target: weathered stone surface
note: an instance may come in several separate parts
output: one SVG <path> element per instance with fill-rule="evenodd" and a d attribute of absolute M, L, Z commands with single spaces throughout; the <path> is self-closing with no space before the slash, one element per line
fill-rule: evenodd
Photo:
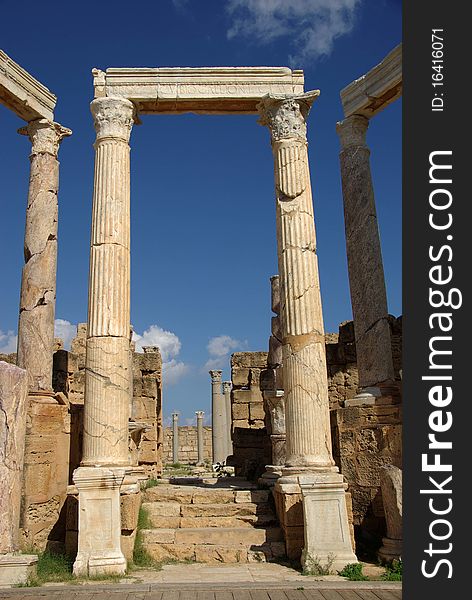
<path fill-rule="evenodd" d="M 21 491 L 25 441 L 28 385 L 27 374 L 24 370 L 4 362 L 0 362 L 0 509 L 0 553 L 10 553 L 19 550 L 19 540 L 18 533 L 20 514 Z"/>
<path fill-rule="evenodd" d="M 195 546 L 195 558 L 197 562 L 201 562 L 209 564 L 223 564 L 244 563 L 248 561 L 248 552 L 246 548 L 237 548 L 221 545 L 219 546 L 214 545 L 210 546 Z"/>
<path fill-rule="evenodd" d="M 71 135 L 71 131 L 45 119 L 37 119 L 18 131 L 30 137 L 32 145 L 30 176 L 24 242 L 24 255 L 25 263 L 22 274 L 18 334 L 18 365 L 28 371 L 29 389 L 35 391 L 52 391 L 52 369 L 54 338 L 54 315 L 56 284 L 58 205 L 59 165 L 57 157 L 60 142 L 66 136 Z"/>
<path fill-rule="evenodd" d="M 133 531 L 136 530 L 137 526 L 139 510 L 141 503 L 141 492 L 136 493 L 120 495 L 121 526 L 121 530 L 129 530 Z"/>
<path fill-rule="evenodd" d="M 185 561 L 194 561 L 195 557 L 196 547 L 191 544 L 176 544 L 154 543 L 146 543 L 146 550 L 155 561 L 160 562 L 168 560 Z"/>
<path fill-rule="evenodd" d="M 231 490 L 218 489 L 212 490 L 209 492 L 200 488 L 198 491 L 195 491 L 192 500 L 192 504 L 204 504 L 225 503 L 229 503 L 234 502 L 235 493 Z"/>
<path fill-rule="evenodd" d="M 383 503 L 387 525 L 387 537 L 393 539 L 401 540 L 403 536 L 402 533 L 402 470 L 393 465 L 386 465 L 381 470 L 380 482 L 381 486 Z"/>
<path fill-rule="evenodd" d="M 341 142 L 340 162 L 343 191 L 346 243 L 351 298 L 353 313 L 360 387 L 365 388 L 394 380 L 394 374 L 385 283 L 373 188 L 371 177 L 369 158 L 370 153 L 365 141 L 365 136 L 369 122 L 365 116 L 353 115 L 337 125 L 337 129 Z"/>

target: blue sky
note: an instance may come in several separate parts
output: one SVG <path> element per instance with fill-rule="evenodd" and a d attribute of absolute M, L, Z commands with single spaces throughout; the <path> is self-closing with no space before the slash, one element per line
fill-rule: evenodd
<path fill-rule="evenodd" d="M 336 331 L 339 323 L 351 317 L 344 234 L 336 123 L 343 115 L 338 91 L 379 62 L 401 39 L 401 2 L 394 0 L 166 0 L 150 2 L 62 2 L 52 1 L 13 3 L 0 0 L 0 47 L 57 95 L 56 120 L 74 131 L 60 149 L 59 247 L 56 314 L 59 333 L 69 339 L 77 323 L 86 321 L 89 243 L 93 178 L 94 132 L 89 106 L 93 94 L 91 69 L 128 66 L 289 66 L 305 70 L 305 90 L 321 89 L 308 120 L 309 153 L 313 188 L 325 330 Z M 131 140 L 132 264 L 132 322 L 142 344 L 156 343 L 161 346 L 165 361 L 164 415 L 180 410 L 182 424 L 194 421 L 194 410 L 210 411 L 210 383 L 207 367 L 223 368 L 223 378 L 230 379 L 229 353 L 240 350 L 266 350 L 270 331 L 270 276 L 276 273 L 276 256 L 273 166 L 268 131 L 256 123 L 257 116 L 144 116 L 142 126 L 134 127 Z M 29 165 L 29 141 L 15 132 L 22 121 L 0 105 L 0 128 L 2 140 L 0 237 L 2 250 L 0 309 L 0 349 L 11 351 L 15 344 Z M 398 101 L 373 119 L 368 135 L 387 284 L 390 313 L 401 314 L 401 105 Z"/>

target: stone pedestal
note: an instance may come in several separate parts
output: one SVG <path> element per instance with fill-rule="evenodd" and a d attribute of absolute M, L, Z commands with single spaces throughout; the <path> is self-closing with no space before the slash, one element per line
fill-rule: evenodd
<path fill-rule="evenodd" d="M 278 263 L 280 290 L 280 316 L 285 407 L 286 441 L 286 459 L 282 477 L 278 480 L 274 492 L 279 495 L 278 512 L 287 508 L 284 496 L 297 496 L 300 503 L 300 475 L 313 476 L 313 488 L 318 487 L 325 492 L 324 478 L 335 477 L 343 481 L 337 472 L 332 456 L 325 344 L 317 257 L 313 207 L 308 162 L 306 131 L 306 120 L 312 104 L 320 92 L 314 91 L 297 96 L 282 96 L 268 95 L 259 103 L 260 123 L 269 127 L 274 158 Z M 306 551 L 316 555 L 317 543 L 310 533 L 322 527 L 324 531 L 336 533 L 339 528 L 339 514 L 331 510 L 322 515 L 323 523 L 319 521 L 322 513 L 310 510 L 304 517 Z M 322 541 L 320 553 L 330 553 L 329 542 Z M 339 552 L 339 542 L 333 537 L 332 552 Z M 344 511 L 343 519 L 347 521 L 346 504 L 339 509 Z M 356 560 L 351 550 L 349 562 Z M 333 490 L 333 497 L 337 497 L 338 489 Z M 291 543 L 286 536 L 287 550 Z"/>
<path fill-rule="evenodd" d="M 173 434 L 172 449 L 172 459 L 174 464 L 178 463 L 179 457 L 179 438 L 178 421 L 179 413 L 172 413 L 172 430 Z"/>
<path fill-rule="evenodd" d="M 14 555 L 19 549 L 19 528 L 26 427 L 28 393 L 28 380 L 26 371 L 13 365 L 0 361 L 0 368 L 0 524 L 0 585 L 13 585 L 27 582 L 28 578 L 34 574 L 37 557 L 32 555 Z"/>
<path fill-rule="evenodd" d="M 319 474 L 305 475 L 298 477 L 302 495 L 304 520 L 304 548 L 302 556 L 302 565 L 305 571 L 309 573 L 317 564 L 323 568 L 327 568 L 334 573 L 342 569 L 346 564 L 358 562 L 353 551 L 347 514 L 346 497 L 345 491 L 346 487 L 342 475 L 335 473 Z"/>
<path fill-rule="evenodd" d="M 226 430 L 227 439 L 227 443 L 226 452 L 227 457 L 233 455 L 232 430 L 232 425 L 231 402 L 231 391 L 232 385 L 230 381 L 224 381 L 222 384 L 225 403 Z"/>
<path fill-rule="evenodd" d="M 269 411 L 271 422 L 271 428 L 270 437 L 272 449 L 272 460 L 271 464 L 265 466 L 265 471 L 261 478 L 263 483 L 270 486 L 274 485 L 282 473 L 286 458 L 285 410 L 284 395 L 283 390 L 265 390 L 263 393 L 265 403 Z"/>
<path fill-rule="evenodd" d="M 52 373 L 54 334 L 54 320 L 56 289 L 58 206 L 59 166 L 57 156 L 60 143 L 64 137 L 71 135 L 71 131 L 56 123 L 43 119 L 39 119 L 30 122 L 27 126 L 20 129 L 19 133 L 28 136 L 32 144 L 30 174 L 24 242 L 24 256 L 25 264 L 23 268 L 20 299 L 18 334 L 17 364 L 28 372 L 29 390 L 37 393 L 43 391 L 52 392 Z"/>
<path fill-rule="evenodd" d="M 374 404 L 377 397 L 390 394 L 394 385 L 394 372 L 385 282 L 373 187 L 370 168 L 370 152 L 366 144 L 366 133 L 369 121 L 365 116 L 353 115 L 336 125 L 341 144 L 340 160 L 344 208 L 346 243 L 351 299 L 354 323 L 360 391 L 359 395 L 345 404 L 351 406 L 358 406 Z"/>
<path fill-rule="evenodd" d="M 227 456 L 226 451 L 227 445 L 226 422 L 226 414 L 225 401 L 222 392 L 221 370 L 210 370 L 209 373 L 211 377 L 212 391 L 212 434 L 213 456 L 213 463 L 221 463 L 226 461 Z"/>
<path fill-rule="evenodd" d="M 120 487 L 125 477 L 125 469 L 112 469 L 96 467 L 79 467 L 74 473 L 73 480 L 79 492 L 79 524 L 78 551 L 74 566 L 74 575 L 79 576 L 91 576 L 108 575 L 126 573 L 126 560 L 121 550 Z"/>
<path fill-rule="evenodd" d="M 197 451 L 198 453 L 197 466 L 204 466 L 204 438 L 203 425 L 204 411 L 196 411 L 197 423 Z"/>
<path fill-rule="evenodd" d="M 91 106 L 97 135 L 92 223 L 85 380 L 83 455 L 81 465 L 73 477 L 79 491 L 79 529 L 78 552 L 74 570 L 77 574 L 123 573 L 127 563 L 120 549 L 120 518 L 119 489 L 123 478 L 124 468 L 129 466 L 128 425 L 130 410 L 129 338 L 130 334 L 130 158 L 129 139 L 135 115 L 134 104 L 123 98 L 103 97 L 92 101 Z"/>

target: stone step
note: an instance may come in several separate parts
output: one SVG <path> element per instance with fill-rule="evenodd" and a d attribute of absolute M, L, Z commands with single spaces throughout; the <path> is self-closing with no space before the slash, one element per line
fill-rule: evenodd
<path fill-rule="evenodd" d="M 185 544 L 151 544 L 146 547 L 148 554 L 155 560 L 159 562 L 170 560 L 174 560 L 181 561 L 185 560 L 211 564 L 256 563 L 265 562 L 285 556 L 285 547 L 283 542 L 273 542 L 263 544 L 254 549 L 249 549 L 243 546 L 207 545 L 202 546 Z"/>
<path fill-rule="evenodd" d="M 147 502 L 142 505 L 148 516 L 152 528 L 191 528 L 214 527 L 260 527 L 278 523 L 275 515 L 270 509 L 268 504 L 263 505 L 249 504 L 219 504 L 213 505 L 207 504 L 200 505 L 186 504 L 180 505 L 176 502 Z"/>
<path fill-rule="evenodd" d="M 177 529 L 167 528 L 146 529 L 141 531 L 144 549 L 148 549 L 156 544 L 193 545 L 212 545 L 230 547 L 244 546 L 248 549 L 258 549 L 252 546 L 258 547 L 268 542 L 279 542 L 283 541 L 281 529 L 277 527 L 258 528 L 248 527 L 205 527 L 201 528 L 181 528 Z"/>
<path fill-rule="evenodd" d="M 242 504 L 252 503 L 259 504 L 268 502 L 269 494 L 269 490 L 246 490 L 222 488 L 191 486 L 181 486 L 160 484 L 146 490 L 144 494 L 144 502 L 177 502 L 181 504 L 229 504 L 233 503 Z"/>

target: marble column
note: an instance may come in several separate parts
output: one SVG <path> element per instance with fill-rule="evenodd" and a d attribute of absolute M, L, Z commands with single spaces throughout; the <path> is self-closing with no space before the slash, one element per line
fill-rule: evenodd
<path fill-rule="evenodd" d="M 311 106 L 320 91 L 313 91 L 297 96 L 266 95 L 259 104 L 260 123 L 269 127 L 274 158 L 278 263 L 280 291 L 280 316 L 285 407 L 286 447 L 285 466 L 275 488 L 276 493 L 285 497 L 294 494 L 303 502 L 304 551 L 301 560 L 305 568 L 314 560 L 327 561 L 334 554 L 333 568 L 339 568 L 356 560 L 350 540 L 343 478 L 337 471 L 332 456 L 325 343 L 319 279 L 313 205 L 307 152 L 306 122 Z M 287 502 L 282 498 L 283 510 L 287 513 Z M 283 517 L 284 529 L 287 522 L 285 513 Z"/>
<path fill-rule="evenodd" d="M 26 215 L 24 246 L 24 257 L 25 263 L 22 273 L 19 315 L 17 361 L 18 366 L 27 370 L 29 394 L 47 397 L 53 396 L 52 385 L 52 374 L 56 285 L 58 209 L 59 164 L 57 156 L 60 144 L 64 137 L 71 135 L 71 130 L 43 118 L 29 122 L 25 127 L 18 130 L 20 134 L 28 136 L 32 144 L 29 188 Z"/>
<path fill-rule="evenodd" d="M 227 438 L 227 442 L 226 453 L 227 457 L 233 455 L 232 430 L 232 421 L 231 398 L 231 391 L 232 385 L 230 381 L 224 381 L 222 384 L 225 403 L 226 430 Z"/>
<path fill-rule="evenodd" d="M 210 370 L 209 373 L 211 377 L 212 393 L 212 449 L 213 463 L 221 463 L 225 461 L 227 456 L 226 451 L 227 444 L 226 425 L 226 414 L 225 403 L 222 391 L 222 370 Z"/>
<path fill-rule="evenodd" d="M 370 151 L 366 144 L 366 134 L 369 122 L 365 116 L 353 115 L 338 123 L 337 130 L 341 145 L 340 159 L 343 195 L 347 257 L 356 346 L 360 393 L 354 400 L 354 404 L 363 403 L 374 403 L 376 397 L 390 392 L 394 383 L 394 374 L 386 290 L 375 202 L 370 167 Z"/>
<path fill-rule="evenodd" d="M 128 445 L 128 424 L 130 413 L 129 391 L 130 307 L 130 158 L 129 139 L 135 115 L 134 104 L 123 98 L 105 97 L 93 100 L 91 107 L 97 133 L 91 243 L 85 386 L 83 455 L 81 466 L 75 471 L 73 479 L 79 491 L 79 531 L 78 552 L 74 568 L 76 574 L 124 573 L 126 562 L 120 547 L 120 503 L 119 490 L 130 461 Z"/>
<path fill-rule="evenodd" d="M 204 466 L 204 434 L 203 425 L 204 411 L 196 411 L 197 425 L 197 445 L 198 457 L 197 466 Z"/>
<path fill-rule="evenodd" d="M 178 463 L 179 455 L 179 437 L 178 422 L 179 414 L 174 412 L 172 415 L 172 431 L 173 435 L 172 442 L 172 450 L 173 464 Z"/>

